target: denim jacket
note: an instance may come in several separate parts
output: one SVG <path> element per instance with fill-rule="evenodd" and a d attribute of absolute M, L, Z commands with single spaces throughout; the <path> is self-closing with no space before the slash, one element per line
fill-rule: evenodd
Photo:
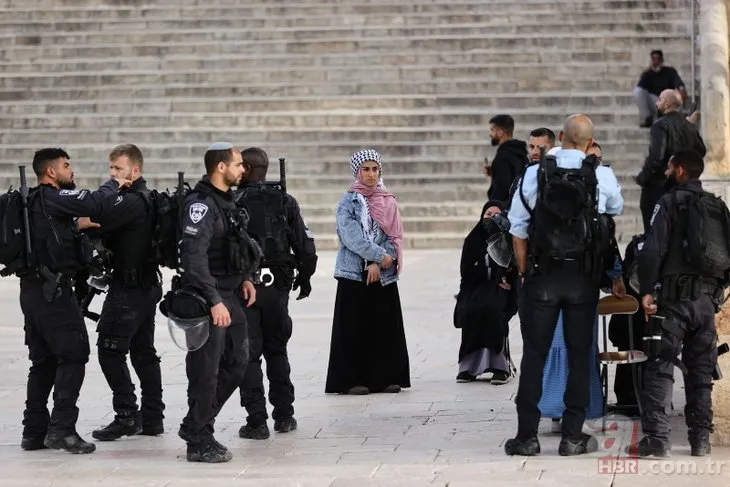
<path fill-rule="evenodd" d="M 337 232 L 340 243 L 335 266 L 334 277 L 358 281 L 363 281 L 363 272 L 366 268 L 365 262 L 372 262 L 381 263 L 387 252 L 394 260 L 396 256 L 396 251 L 391 241 L 378 226 L 373 243 L 365 237 L 360 218 L 364 209 L 356 193 L 347 192 L 337 205 L 336 214 Z M 381 269 L 380 281 L 383 286 L 396 282 L 398 278 L 396 271 L 397 261 L 388 269 Z"/>

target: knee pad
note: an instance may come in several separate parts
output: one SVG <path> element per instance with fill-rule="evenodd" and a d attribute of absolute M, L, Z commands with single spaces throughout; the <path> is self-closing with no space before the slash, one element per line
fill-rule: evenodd
<path fill-rule="evenodd" d="M 128 353 L 130 344 L 130 338 L 121 337 L 100 333 L 98 337 L 97 346 L 100 352 L 113 352 L 124 354 Z"/>

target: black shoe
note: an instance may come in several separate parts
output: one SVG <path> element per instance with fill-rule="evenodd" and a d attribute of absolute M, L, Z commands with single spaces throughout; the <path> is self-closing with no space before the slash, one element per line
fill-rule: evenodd
<path fill-rule="evenodd" d="M 491 384 L 496 385 L 502 385 L 508 383 L 511 379 L 510 375 L 506 372 L 494 372 L 492 376 L 491 383 Z"/>
<path fill-rule="evenodd" d="M 560 442 L 558 451 L 560 456 L 572 456 L 585 454 L 594 452 L 598 450 L 598 442 L 593 436 L 586 434 L 582 434 L 579 438 L 575 439 L 566 437 L 563 437 Z"/>
<path fill-rule="evenodd" d="M 232 454 L 226 447 L 215 441 L 210 441 L 203 444 L 189 444 L 187 447 L 187 460 L 190 462 L 215 463 L 222 463 L 230 461 L 232 458 Z"/>
<path fill-rule="evenodd" d="M 525 439 L 516 438 L 507 440 L 505 444 L 505 453 L 510 456 L 514 455 L 529 456 L 539 455 L 540 451 L 540 445 L 536 436 L 531 438 Z"/>
<path fill-rule="evenodd" d="M 44 440 L 44 444 L 47 448 L 59 450 L 64 450 L 76 454 L 86 454 L 94 452 L 96 448 L 94 444 L 87 442 L 80 437 L 77 432 L 62 436 L 55 433 L 48 433 Z"/>
<path fill-rule="evenodd" d="M 239 437 L 247 439 L 260 440 L 264 440 L 270 438 L 270 432 L 266 423 L 265 423 L 257 427 L 254 427 L 247 424 L 243 426 L 239 429 Z"/>
<path fill-rule="evenodd" d="M 647 457 L 652 456 L 661 458 L 670 456 L 668 451 L 663 443 L 659 440 L 648 436 L 645 436 L 638 442 L 636 454 L 640 457 Z"/>
<path fill-rule="evenodd" d="M 133 419 L 125 419 L 123 420 L 115 418 L 113 422 L 103 428 L 92 431 L 92 437 L 100 441 L 113 441 L 124 436 L 133 436 L 138 434 L 142 431 L 142 427 Z"/>
<path fill-rule="evenodd" d="M 476 381 L 477 377 L 467 372 L 461 372 L 457 375 L 456 379 L 457 383 L 463 383 L 472 382 Z"/>
<path fill-rule="evenodd" d="M 21 447 L 23 450 L 30 451 L 45 449 L 47 448 L 44 443 L 45 436 L 36 436 L 32 437 L 23 437 L 21 443 Z"/>
<path fill-rule="evenodd" d="M 400 385 L 396 384 L 393 384 L 386 386 L 383 390 L 384 393 L 400 393 L 402 389 Z"/>
<path fill-rule="evenodd" d="M 291 417 L 292 418 L 288 418 L 280 420 L 276 420 L 274 426 L 274 431 L 281 433 L 286 433 L 297 429 L 297 422 L 295 418 Z"/>
<path fill-rule="evenodd" d="M 181 424 L 178 431 L 178 435 L 183 441 L 188 442 L 189 442 L 189 438 L 188 434 L 187 427 L 185 424 Z"/>
<path fill-rule="evenodd" d="M 711 453 L 710 434 L 710 430 L 704 430 L 698 431 L 690 430 L 689 435 L 689 441 L 691 449 L 691 456 L 701 457 Z"/>
<path fill-rule="evenodd" d="M 145 424 L 141 426 L 141 431 L 137 434 L 147 436 L 158 436 L 164 434 L 164 426 L 161 421 L 156 423 Z"/>

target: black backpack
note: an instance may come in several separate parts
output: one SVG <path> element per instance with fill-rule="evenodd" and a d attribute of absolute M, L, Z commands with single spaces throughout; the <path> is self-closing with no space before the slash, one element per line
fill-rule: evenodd
<path fill-rule="evenodd" d="M 26 264 L 25 259 L 25 245 L 26 245 L 23 221 L 22 199 L 19 191 L 10 189 L 7 193 L 0 196 L 0 263 L 5 267 L 0 271 L 0 275 L 7 276 L 16 272 L 24 268 Z"/>
<path fill-rule="evenodd" d="M 279 188 L 271 185 L 252 183 L 240 187 L 237 204 L 247 210 L 249 219 L 246 231 L 259 245 L 263 252 L 265 265 L 285 265 L 291 263 L 291 256 L 289 239 L 290 229 L 287 219 L 286 210 L 286 194 Z"/>
<path fill-rule="evenodd" d="M 179 256 L 178 247 L 181 237 L 180 218 L 185 202 L 185 197 L 191 190 L 187 183 L 182 183 L 174 192 L 153 190 L 137 192 L 144 200 L 153 213 L 153 226 L 150 260 L 154 264 L 174 270 L 179 269 Z"/>
<path fill-rule="evenodd" d="M 680 211 L 686 212 L 687 229 L 686 234 L 686 243 L 689 251 L 685 254 L 689 261 L 701 276 L 716 278 L 722 281 L 727 281 L 730 273 L 730 212 L 722 199 L 711 193 L 704 191 L 700 193 L 693 193 L 680 204 Z"/>
<path fill-rule="evenodd" d="M 608 243 L 606 222 L 599 218 L 597 207 L 597 179 L 596 175 L 597 159 L 590 157 L 584 159 L 579 169 L 558 168 L 556 157 L 548 156 L 541 162 L 537 172 L 538 188 L 535 209 L 531 211 L 530 242 L 537 252 L 557 259 L 580 258 L 587 253 L 602 255 Z M 528 208 L 520 187 L 520 194 L 526 207 Z"/>

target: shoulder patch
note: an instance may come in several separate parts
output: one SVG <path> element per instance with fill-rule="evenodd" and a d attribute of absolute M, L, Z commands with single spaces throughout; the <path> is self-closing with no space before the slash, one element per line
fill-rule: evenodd
<path fill-rule="evenodd" d="M 186 225 L 183 231 L 183 233 L 188 235 L 195 236 L 197 235 L 199 229 L 197 227 L 189 226 L 191 225 Z"/>
<path fill-rule="evenodd" d="M 118 195 L 114 205 L 115 206 L 119 204 L 122 203 L 123 199 L 123 197 L 122 195 Z"/>
<path fill-rule="evenodd" d="M 79 190 L 75 190 L 61 189 L 58 194 L 61 196 L 75 196 L 79 194 Z"/>
<path fill-rule="evenodd" d="M 204 217 L 207 213 L 209 208 L 206 204 L 202 203 L 193 203 L 189 209 L 189 214 L 191 221 L 195 224 L 199 223 Z"/>
<path fill-rule="evenodd" d="M 660 207 L 660 205 L 658 204 L 656 204 L 653 211 L 650 221 L 650 226 L 653 225 L 655 218 L 659 211 Z"/>

